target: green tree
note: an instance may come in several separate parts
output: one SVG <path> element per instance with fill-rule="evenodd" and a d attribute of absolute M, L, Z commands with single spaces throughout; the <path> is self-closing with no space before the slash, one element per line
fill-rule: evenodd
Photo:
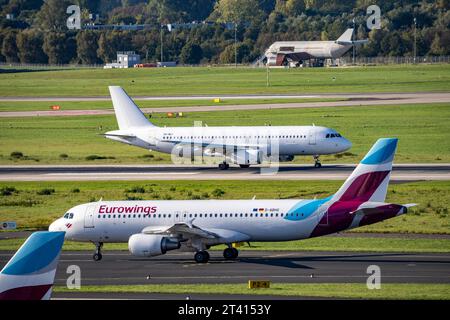
<path fill-rule="evenodd" d="M 230 44 L 232 45 L 229 45 L 224 49 L 220 55 L 219 60 L 222 63 L 227 64 L 234 63 L 234 55 L 235 53 L 234 44 Z M 248 59 L 245 59 L 247 61 L 244 61 L 245 57 L 249 56 L 250 52 L 249 46 L 247 44 L 243 43 L 238 43 L 237 46 L 237 62 L 240 63 L 244 62 L 248 62 Z"/>
<path fill-rule="evenodd" d="M 95 64 L 99 62 L 98 60 L 97 53 L 98 45 L 97 40 L 98 42 L 98 37 L 96 33 L 92 31 L 81 31 L 77 33 L 76 39 L 77 57 L 79 61 L 83 64 Z"/>
<path fill-rule="evenodd" d="M 125 32 L 111 31 L 113 32 L 106 32 L 101 34 L 98 43 L 97 56 L 104 62 L 110 62 L 114 60 L 117 55 L 117 51 L 127 51 L 132 49 L 131 40 L 129 33 Z"/>
<path fill-rule="evenodd" d="M 67 19 L 69 16 L 66 12 L 68 6 L 73 5 L 72 1 L 66 0 L 46 0 L 37 14 L 36 19 L 37 25 L 41 28 L 46 31 L 53 30 L 61 31 L 62 30 L 67 30 Z"/>
<path fill-rule="evenodd" d="M 17 38 L 17 46 L 19 54 L 20 61 L 23 63 L 48 63 L 48 58 L 42 49 L 43 45 L 43 35 L 42 33 L 32 29 L 28 29 L 18 33 Z"/>
<path fill-rule="evenodd" d="M 180 57 L 180 61 L 185 64 L 198 64 L 202 58 L 203 57 L 203 53 L 202 48 L 198 45 L 191 42 L 187 42 L 183 47 L 181 51 Z"/>
<path fill-rule="evenodd" d="M 251 20 L 256 16 L 262 14 L 257 0 L 218 0 L 215 6 L 214 12 L 219 22 L 231 22 L 240 23 L 245 22 Z"/>
<path fill-rule="evenodd" d="M 434 38 L 430 48 L 429 54 L 434 55 L 443 55 L 447 54 L 447 51 L 443 44 L 442 45 L 441 36 L 438 34 L 436 34 L 436 36 Z"/>
<path fill-rule="evenodd" d="M 2 54 L 5 58 L 6 62 L 12 63 L 14 62 L 18 62 L 19 60 L 18 55 L 18 51 L 16 41 L 16 32 L 12 31 L 8 31 L 4 37 L 1 50 Z"/>
<path fill-rule="evenodd" d="M 75 57 L 76 53 L 76 45 L 74 45 L 74 39 L 69 37 L 64 33 L 50 32 L 45 34 L 44 39 L 43 49 L 47 56 L 50 64 L 64 64 L 68 63 Z"/>

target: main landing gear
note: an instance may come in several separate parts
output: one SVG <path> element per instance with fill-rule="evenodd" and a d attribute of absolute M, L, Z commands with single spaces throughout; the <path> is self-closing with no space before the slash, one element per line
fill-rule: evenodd
<path fill-rule="evenodd" d="M 198 263 L 206 263 L 209 261 L 210 257 L 209 253 L 207 251 L 203 250 L 195 253 L 194 258 L 194 260 Z M 233 260 L 237 258 L 239 253 L 237 249 L 232 247 L 228 247 L 223 251 L 223 255 L 226 260 Z"/>
<path fill-rule="evenodd" d="M 315 162 L 314 167 L 316 168 L 320 168 L 322 165 L 319 159 L 319 156 L 317 155 L 315 156 L 314 157 Z"/>
<path fill-rule="evenodd" d="M 229 164 L 225 162 L 221 162 L 223 163 L 220 163 L 218 167 L 219 167 L 220 170 L 225 170 L 229 169 Z"/>
<path fill-rule="evenodd" d="M 199 251 L 195 253 L 194 258 L 197 263 L 207 263 L 209 260 L 210 256 L 208 252 L 206 251 Z"/>
<path fill-rule="evenodd" d="M 233 260 L 237 258 L 239 253 L 237 249 L 232 247 L 228 247 L 223 251 L 223 255 L 226 260 Z"/>
<path fill-rule="evenodd" d="M 96 250 L 93 256 L 93 260 L 95 261 L 99 261 L 102 260 L 101 247 L 102 249 L 103 243 L 101 242 L 97 243 L 95 243 L 96 247 Z"/>

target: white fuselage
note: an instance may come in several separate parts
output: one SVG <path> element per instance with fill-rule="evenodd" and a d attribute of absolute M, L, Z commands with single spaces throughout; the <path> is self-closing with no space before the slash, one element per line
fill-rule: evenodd
<path fill-rule="evenodd" d="M 248 147 L 254 149 L 263 149 L 269 146 L 272 153 L 277 152 L 280 156 L 313 155 L 333 154 L 345 151 L 351 147 L 351 143 L 332 129 L 324 127 L 312 126 L 257 126 L 253 127 L 156 127 L 136 128 L 107 132 L 106 137 L 113 140 L 165 153 L 171 153 L 177 148 L 188 145 L 201 145 L 209 150 L 221 149 L 217 146 L 232 147 Z M 132 135 L 136 138 L 124 138 L 119 135 Z"/>
<path fill-rule="evenodd" d="M 104 201 L 80 205 L 70 209 L 68 213 L 72 213 L 72 218 L 61 218 L 55 221 L 50 228 L 54 230 L 65 230 L 67 239 L 77 241 L 102 242 L 127 242 L 131 235 L 141 233 L 144 228 L 157 228 L 168 227 L 181 222 L 191 223 L 200 228 L 217 231 L 220 235 L 227 232 L 237 235 L 245 235 L 245 238 L 235 238 L 239 241 L 283 241 L 308 238 L 324 213 L 320 210 L 300 213 L 291 211 L 296 205 L 307 200 L 185 200 L 151 201 Z M 288 213 L 295 215 L 289 218 Z M 206 244 L 215 244 L 214 241 Z M 66 224 L 70 223 L 69 229 Z"/>
<path fill-rule="evenodd" d="M 314 58 L 325 59 L 335 59 L 340 57 L 348 51 L 353 45 L 343 45 L 339 44 L 334 41 L 279 41 L 274 43 L 268 48 L 266 52 L 266 56 L 270 55 L 283 54 L 291 54 L 300 52 L 302 53 L 306 53 Z"/>

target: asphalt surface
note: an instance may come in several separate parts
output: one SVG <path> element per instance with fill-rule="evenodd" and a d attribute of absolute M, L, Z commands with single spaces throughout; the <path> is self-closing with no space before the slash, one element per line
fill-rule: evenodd
<path fill-rule="evenodd" d="M 151 258 L 137 258 L 125 251 L 103 251 L 103 260 L 96 262 L 92 260 L 93 248 L 92 252 L 82 251 L 64 251 L 61 256 L 55 283 L 59 285 L 65 285 L 68 277 L 66 270 L 69 265 L 77 265 L 81 268 L 82 285 L 123 285 L 148 284 L 247 283 L 248 280 L 268 280 L 278 283 L 365 283 L 368 276 L 366 272 L 369 265 L 378 265 L 381 269 L 383 283 L 450 283 L 450 254 L 420 254 L 340 252 L 254 251 L 241 251 L 238 259 L 234 261 L 223 260 L 222 251 L 210 251 L 211 259 L 208 264 L 199 264 L 194 261 L 192 252 L 177 252 Z M 14 252 L 0 251 L 0 266 L 4 266 Z"/>
<path fill-rule="evenodd" d="M 165 164 L 163 165 L 67 165 L 35 166 L 0 166 L 0 181 L 57 181 L 120 180 L 256 180 L 260 179 L 267 180 L 341 180 L 346 179 L 355 168 L 355 164 L 324 164 L 321 169 L 314 168 L 312 164 L 281 164 L 278 169 L 271 169 L 267 167 L 256 166 L 244 169 L 232 165 L 229 170 L 219 170 L 216 166 L 206 165 L 179 165 Z M 429 180 L 450 180 L 450 164 L 394 164 L 391 181 L 395 182 Z"/>
<path fill-rule="evenodd" d="M 309 108 L 326 107 L 359 106 L 365 106 L 411 104 L 450 102 L 450 93 L 435 93 L 425 92 L 423 93 L 378 93 L 356 94 L 323 94 L 311 96 L 279 95 L 258 95 L 252 96 L 246 95 L 224 96 L 199 96 L 161 97 L 133 97 L 137 100 L 141 100 L 196 99 L 233 98 L 250 98 L 254 99 L 269 98 L 347 98 L 348 101 L 320 102 L 280 103 L 241 105 L 222 105 L 218 104 L 209 106 L 177 107 L 145 108 L 140 109 L 145 113 L 158 112 L 182 112 L 215 111 L 250 110 L 263 109 Z M 26 111 L 0 112 L 0 117 L 54 116 L 102 115 L 114 114 L 113 109 L 102 109 L 100 110 L 90 110 Z M 104 101 L 111 99 L 108 97 L 43 97 L 39 98 L 31 97 L 2 97 L 0 101 L 8 101 L 12 102 L 21 101 Z"/>

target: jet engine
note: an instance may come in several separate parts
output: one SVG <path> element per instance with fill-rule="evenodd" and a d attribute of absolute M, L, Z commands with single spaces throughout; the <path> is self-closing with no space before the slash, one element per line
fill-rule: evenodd
<path fill-rule="evenodd" d="M 294 156 L 292 155 L 283 155 L 279 156 L 279 161 L 282 162 L 289 162 L 294 160 Z"/>
<path fill-rule="evenodd" d="M 133 234 L 129 239 L 128 244 L 129 250 L 133 255 L 138 256 L 150 257 L 164 254 L 168 251 L 178 249 L 180 248 L 180 243 L 177 238 L 172 238 L 159 235 L 141 234 Z"/>

